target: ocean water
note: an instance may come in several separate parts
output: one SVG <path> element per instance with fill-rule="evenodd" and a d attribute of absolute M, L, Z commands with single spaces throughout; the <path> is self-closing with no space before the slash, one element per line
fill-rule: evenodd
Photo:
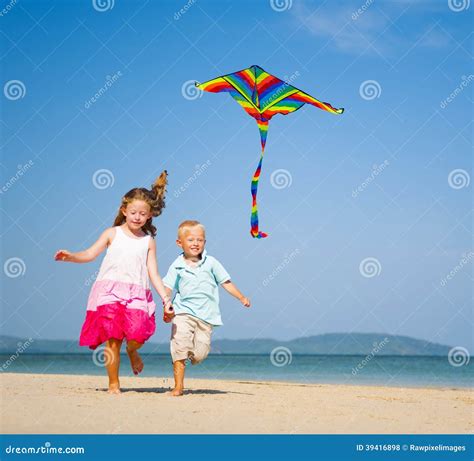
<path fill-rule="evenodd" d="M 469 362 L 460 366 L 450 364 L 447 357 L 391 356 L 376 356 L 367 361 L 365 356 L 309 355 L 282 355 L 272 358 L 268 355 L 245 355 L 224 354 L 211 355 L 201 364 L 194 366 L 189 365 L 186 372 L 188 377 L 212 379 L 266 381 L 285 381 L 303 383 L 331 383 L 355 385 L 369 384 L 402 387 L 442 387 L 459 388 L 474 387 L 474 365 Z M 106 375 L 102 355 L 84 354 L 38 354 L 0 355 L 1 372 L 53 374 L 92 375 Z M 141 376 L 163 378 L 167 383 L 172 377 L 172 366 L 169 354 L 143 354 L 145 368 Z M 122 355 L 121 376 L 132 376 L 127 356 Z"/>

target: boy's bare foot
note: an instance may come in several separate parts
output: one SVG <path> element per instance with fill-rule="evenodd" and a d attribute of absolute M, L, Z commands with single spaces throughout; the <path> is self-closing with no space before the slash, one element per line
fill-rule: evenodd
<path fill-rule="evenodd" d="M 172 391 L 168 392 L 168 395 L 174 397 L 183 396 L 183 389 L 175 388 Z"/>
<path fill-rule="evenodd" d="M 174 386 L 173 390 L 168 393 L 169 396 L 176 397 L 183 395 L 184 384 L 185 364 L 185 360 L 183 359 L 181 360 L 177 360 L 173 362 L 174 380 Z"/>
<path fill-rule="evenodd" d="M 130 350 L 127 346 L 127 353 L 129 357 L 132 370 L 135 375 L 137 375 L 143 370 L 144 366 L 143 362 L 137 350 Z"/>

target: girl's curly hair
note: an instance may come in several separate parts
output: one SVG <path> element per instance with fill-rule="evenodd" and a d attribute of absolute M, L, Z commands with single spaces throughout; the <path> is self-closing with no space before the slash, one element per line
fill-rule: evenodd
<path fill-rule="evenodd" d="M 141 229 L 148 235 L 156 237 L 156 228 L 152 223 L 152 218 L 160 215 L 165 207 L 165 197 L 168 173 L 165 169 L 154 182 L 150 190 L 143 188 L 135 188 L 126 193 L 122 200 L 118 213 L 114 221 L 114 226 L 119 226 L 125 222 L 125 217 L 121 210 L 125 210 L 130 203 L 135 200 L 141 200 L 147 203 L 150 207 L 152 215 Z"/>

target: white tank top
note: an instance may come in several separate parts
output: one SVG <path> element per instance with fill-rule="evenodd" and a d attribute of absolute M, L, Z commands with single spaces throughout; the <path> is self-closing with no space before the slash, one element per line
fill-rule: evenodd
<path fill-rule="evenodd" d="M 149 245 L 150 235 L 139 238 L 129 237 L 120 226 L 115 226 L 115 236 L 111 244 L 108 248 L 100 268 L 96 281 L 107 280 L 111 280 L 134 284 L 149 289 L 149 283 L 147 265 L 147 257 Z"/>

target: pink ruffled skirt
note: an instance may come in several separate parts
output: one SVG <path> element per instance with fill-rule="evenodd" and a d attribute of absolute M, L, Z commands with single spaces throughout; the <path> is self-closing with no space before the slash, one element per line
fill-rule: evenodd
<path fill-rule="evenodd" d="M 113 280 L 102 279 L 95 282 L 91 290 L 88 301 L 86 318 L 82 328 L 79 342 L 81 346 L 89 346 L 92 350 L 109 339 L 128 340 L 134 340 L 142 344 L 151 337 L 155 331 L 155 304 L 150 290 L 137 284 L 130 283 Z"/>
<path fill-rule="evenodd" d="M 90 349 L 95 349 L 101 344 L 110 339 L 114 339 L 121 340 L 126 339 L 127 341 L 134 340 L 140 343 L 144 343 L 147 340 L 154 334 L 156 326 L 154 312 L 151 316 L 145 311 L 140 309 L 130 308 L 119 301 L 99 306 L 94 310 L 88 310 L 86 314 L 86 318 L 81 331 L 79 344 L 82 346 L 89 346 Z"/>

